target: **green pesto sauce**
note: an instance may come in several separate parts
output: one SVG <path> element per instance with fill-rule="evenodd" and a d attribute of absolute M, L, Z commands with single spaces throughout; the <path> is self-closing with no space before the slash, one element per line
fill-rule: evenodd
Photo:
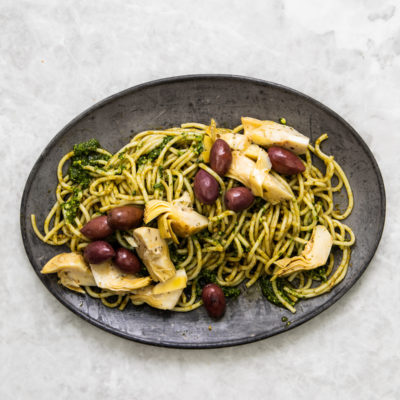
<path fill-rule="evenodd" d="M 71 224 L 75 224 L 74 220 L 77 214 L 82 196 L 82 190 L 78 187 L 77 187 L 73 189 L 73 192 L 69 199 L 61 205 L 63 214 L 65 219 Z"/>
<path fill-rule="evenodd" d="M 327 275 L 326 277 L 327 270 L 327 266 L 322 266 L 312 270 L 309 272 L 310 276 L 313 280 L 324 281 L 324 282 L 327 281 Z"/>
<path fill-rule="evenodd" d="M 64 218 L 70 223 L 74 225 L 76 217 L 82 197 L 82 190 L 88 187 L 93 178 L 88 171 L 83 168 L 85 166 L 91 166 L 97 169 L 102 169 L 98 161 L 101 160 L 108 160 L 109 156 L 104 154 L 98 153 L 97 149 L 101 148 L 99 142 L 95 139 L 91 139 L 86 142 L 75 144 L 73 148 L 73 155 L 71 158 L 71 163 L 68 169 L 67 173 L 74 184 L 73 191 L 68 200 L 61 205 Z"/>
<path fill-rule="evenodd" d="M 186 257 L 185 255 L 178 254 L 177 252 L 178 248 L 176 244 L 172 242 L 168 244 L 171 261 L 175 264 L 177 264 L 184 261 Z"/>
<path fill-rule="evenodd" d="M 267 299 L 269 301 L 274 304 L 278 306 L 283 306 L 282 304 L 275 294 L 273 290 L 272 283 L 270 280 L 270 276 L 269 278 L 268 276 L 261 279 L 260 280 L 260 284 L 262 292 L 262 293 Z M 280 294 L 289 304 L 293 305 L 294 303 L 288 298 L 283 289 L 284 284 L 284 280 L 278 278 L 276 281 L 278 290 Z"/>
<path fill-rule="evenodd" d="M 241 293 L 240 289 L 239 288 L 229 287 L 222 287 L 222 290 L 226 298 L 237 298 Z"/>
<path fill-rule="evenodd" d="M 80 144 L 75 144 L 73 148 L 74 154 L 74 156 L 80 157 L 81 156 L 87 156 L 96 151 L 100 146 L 100 145 L 97 139 L 90 139 L 86 142 L 78 143 Z"/>
<path fill-rule="evenodd" d="M 198 135 L 195 140 L 194 147 L 194 151 L 196 155 L 200 155 L 204 150 L 203 135 Z"/>
<path fill-rule="evenodd" d="M 97 152 L 96 149 L 101 148 L 99 142 L 95 139 L 90 139 L 89 141 L 74 145 L 73 150 L 74 154 L 71 160 L 71 164 L 68 170 L 68 174 L 70 178 L 75 184 L 79 185 L 83 189 L 89 186 L 92 178 L 89 172 L 82 167 L 86 166 L 90 166 L 94 167 L 98 169 L 102 169 L 99 165 L 98 161 L 103 160 L 107 161 L 109 158 L 109 156 Z"/>

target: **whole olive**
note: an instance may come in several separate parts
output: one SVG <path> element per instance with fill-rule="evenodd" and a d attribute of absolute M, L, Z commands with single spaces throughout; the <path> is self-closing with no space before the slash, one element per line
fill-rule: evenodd
<path fill-rule="evenodd" d="M 202 299 L 205 307 L 209 315 L 214 318 L 218 318 L 222 317 L 225 312 L 226 304 L 225 296 L 222 290 L 218 285 L 214 284 L 207 284 L 202 291 Z"/>
<path fill-rule="evenodd" d="M 225 194 L 225 198 L 224 199 L 226 207 L 231 210 L 238 212 L 243 210 L 251 206 L 254 200 L 254 197 L 252 193 L 248 188 L 244 187 L 237 187 L 229 189 Z"/>
<path fill-rule="evenodd" d="M 218 175 L 223 176 L 227 173 L 229 169 L 232 162 L 232 154 L 231 150 L 229 146 L 225 141 L 221 139 L 217 139 L 214 143 L 211 149 L 210 154 L 210 166 Z"/>
<path fill-rule="evenodd" d="M 216 179 L 210 174 L 201 168 L 197 173 L 194 179 L 194 192 L 197 199 L 204 204 L 213 204 L 218 197 L 219 193 L 219 185 Z"/>
<path fill-rule="evenodd" d="M 84 259 L 90 264 L 98 264 L 103 262 L 115 256 L 115 252 L 111 245 L 104 241 L 95 241 L 90 243 L 85 247 L 84 254 Z"/>
<path fill-rule="evenodd" d="M 116 265 L 123 271 L 129 273 L 135 274 L 139 272 L 141 268 L 141 265 L 139 260 L 137 256 L 130 251 L 126 249 L 121 247 L 121 248 L 117 249 L 114 261 L 115 261 Z"/>
<path fill-rule="evenodd" d="M 105 238 L 113 233 L 113 231 L 109 225 L 107 220 L 107 216 L 100 216 L 91 220 L 82 227 L 80 231 L 83 235 L 92 240 L 96 240 Z"/>
<path fill-rule="evenodd" d="M 272 167 L 276 172 L 287 175 L 293 175 L 304 171 L 305 167 L 301 160 L 297 155 L 290 151 L 281 147 L 273 146 L 268 149 L 268 154 L 271 161 Z"/>
<path fill-rule="evenodd" d="M 143 209 L 135 206 L 128 205 L 126 206 L 116 207 L 109 211 L 108 216 L 108 223 L 112 229 L 121 230 L 127 230 L 136 227 L 140 225 L 143 219 Z"/>

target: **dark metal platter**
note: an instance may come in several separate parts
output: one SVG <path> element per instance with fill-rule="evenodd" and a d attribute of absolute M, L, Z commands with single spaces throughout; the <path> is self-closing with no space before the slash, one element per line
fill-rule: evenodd
<path fill-rule="evenodd" d="M 366 269 L 375 252 L 382 234 L 385 216 L 385 194 L 383 181 L 377 164 L 369 148 L 353 128 L 334 112 L 317 101 L 299 92 L 277 84 L 245 77 L 225 75 L 194 75 L 159 80 L 139 85 L 116 94 L 98 103 L 74 119 L 54 137 L 40 156 L 29 175 L 22 198 L 20 223 L 24 245 L 31 264 L 45 286 L 60 302 L 82 318 L 109 332 L 131 340 L 154 345 L 181 348 L 211 348 L 237 345 L 257 341 L 295 327 L 316 316 L 335 302 L 349 290 Z M 135 307 L 130 305 L 123 311 L 107 308 L 98 300 L 72 292 L 58 285 L 56 275 L 41 275 L 39 271 L 46 261 L 55 255 L 68 249 L 43 244 L 35 235 L 30 225 L 30 214 L 35 213 L 40 227 L 55 200 L 54 191 L 57 183 L 56 168 L 61 157 L 70 150 L 74 144 L 93 137 L 98 139 L 103 147 L 113 152 L 125 145 L 135 133 L 145 130 L 170 127 L 193 121 L 208 124 L 211 118 L 215 118 L 220 126 L 233 127 L 239 124 L 241 115 L 277 121 L 284 116 L 290 125 L 314 140 L 323 132 L 328 132 L 329 138 L 322 147 L 326 153 L 333 154 L 346 173 L 354 192 L 355 205 L 352 214 L 346 221 L 356 234 L 356 243 L 352 251 L 351 266 L 344 280 L 329 293 L 319 297 L 298 302 L 296 315 L 273 305 L 264 299 L 257 284 L 235 300 L 228 301 L 226 315 L 219 321 L 212 321 L 203 307 L 187 314 L 156 310 L 146 306 Z M 284 315 L 292 322 L 289 328 L 282 321 Z M 337 202 L 345 204 L 346 199 L 339 196 Z"/>

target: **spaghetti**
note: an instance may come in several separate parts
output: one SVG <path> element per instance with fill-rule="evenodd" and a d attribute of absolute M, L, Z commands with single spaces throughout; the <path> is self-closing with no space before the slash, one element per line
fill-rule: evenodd
<path fill-rule="evenodd" d="M 38 230 L 35 215 L 31 216 L 33 229 L 40 239 L 51 245 L 68 245 L 72 251 L 82 252 L 89 242 L 79 231 L 87 222 L 117 206 L 128 205 L 144 205 L 152 199 L 171 201 L 179 198 L 184 192 L 188 193 L 196 211 L 209 219 L 208 228 L 198 234 L 169 243 L 171 257 L 177 269 L 185 268 L 188 279 L 187 286 L 174 310 L 181 312 L 191 311 L 202 305 L 199 289 L 202 281 L 211 279 L 229 293 L 230 288 L 248 288 L 260 280 L 263 293 L 271 301 L 295 312 L 295 305 L 298 300 L 318 296 L 329 291 L 345 277 L 349 264 L 351 247 L 355 240 L 352 230 L 342 222 L 351 212 L 353 207 L 353 194 L 345 174 L 337 162 L 321 150 L 321 143 L 329 137 L 325 133 L 317 139 L 314 146 L 310 145 L 304 159 L 305 172 L 288 177 L 270 171 L 276 179 L 290 187 L 295 196 L 293 200 L 287 200 L 274 205 L 258 197 L 250 208 L 240 212 L 227 210 L 223 201 L 225 192 L 239 183 L 233 179 L 219 176 L 201 158 L 204 138 L 210 130 L 210 126 L 196 123 L 188 123 L 175 128 L 141 132 L 114 155 L 94 145 L 89 162 L 84 162 L 74 159 L 76 152 L 70 152 L 61 159 L 57 168 L 58 184 L 56 190 L 56 201 L 44 221 L 43 234 Z M 317 224 L 325 225 L 333 239 L 333 243 L 340 252 L 331 252 L 327 265 L 308 271 L 297 271 L 288 276 L 270 281 L 276 261 L 284 257 L 290 257 L 300 254 Z M 195 197 L 193 190 L 193 179 L 200 167 L 216 178 L 220 186 L 219 198 L 211 205 L 201 204 Z M 129 296 L 93 287 L 85 287 L 86 292 L 93 297 L 99 298 L 106 306 L 124 308 L 129 300 Z M 347 191 L 348 207 L 341 213 L 334 204 L 334 194 L 340 192 L 343 187 Z M 133 250 L 130 239 L 132 232 L 116 231 L 115 238 L 121 246 Z M 76 170 L 66 168 L 68 162 L 76 166 L 86 179 L 84 184 L 76 179 Z M 244 128 L 240 125 L 232 130 L 214 127 L 218 133 L 239 133 Z M 324 172 L 316 166 L 313 160 L 320 160 L 325 166 Z"/>

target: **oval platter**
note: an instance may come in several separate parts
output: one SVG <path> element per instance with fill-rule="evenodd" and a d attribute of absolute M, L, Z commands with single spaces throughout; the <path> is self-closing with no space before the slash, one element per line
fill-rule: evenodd
<path fill-rule="evenodd" d="M 49 143 L 33 167 L 26 184 L 21 203 L 21 231 L 26 252 L 37 275 L 49 291 L 70 310 L 92 324 L 109 332 L 134 341 L 154 345 L 179 348 L 210 348 L 230 346 L 257 341 L 291 329 L 314 317 L 333 304 L 349 290 L 360 277 L 373 257 L 382 234 L 385 217 L 385 194 L 383 181 L 377 164 L 369 148 L 353 128 L 334 112 L 319 102 L 295 90 L 273 83 L 245 77 L 226 75 L 192 75 L 158 80 L 136 86 L 116 94 L 94 105 L 65 126 Z M 215 118 L 219 126 L 233 127 L 239 125 L 241 115 L 277 121 L 284 116 L 290 125 L 311 138 L 311 143 L 324 131 L 330 136 L 322 148 L 328 154 L 333 154 L 346 173 L 354 193 L 355 204 L 352 214 L 345 220 L 357 237 L 351 256 L 351 266 L 344 280 L 330 292 L 319 297 L 298 302 L 296 315 L 270 303 L 262 296 L 258 284 L 253 286 L 237 299 L 228 301 L 226 315 L 219 321 L 211 320 L 203 307 L 188 313 L 177 313 L 153 309 L 147 306 L 129 306 L 123 311 L 107 308 L 98 300 L 68 290 L 59 285 L 55 275 L 41 275 L 39 271 L 48 259 L 67 249 L 44 244 L 34 235 L 29 216 L 35 212 L 40 227 L 55 200 L 54 190 L 57 184 L 56 170 L 58 162 L 63 155 L 72 149 L 73 145 L 93 137 L 98 139 L 103 147 L 114 153 L 129 141 L 135 133 L 145 130 L 174 127 L 186 122 L 198 122 L 208 124 L 211 118 Z M 282 317 L 287 317 L 292 324 L 282 323 Z M 337 200 L 345 205 L 346 198 Z"/>

